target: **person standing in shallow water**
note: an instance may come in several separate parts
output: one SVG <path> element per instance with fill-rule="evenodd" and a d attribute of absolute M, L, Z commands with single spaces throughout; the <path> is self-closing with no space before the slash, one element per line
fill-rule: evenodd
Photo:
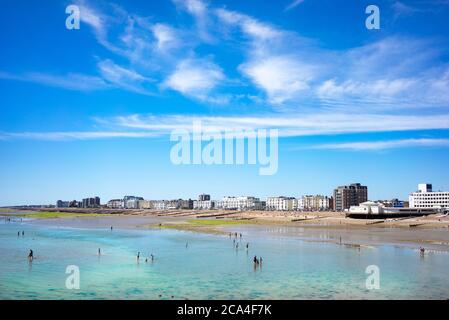
<path fill-rule="evenodd" d="M 254 256 L 253 261 L 255 265 L 258 265 L 259 263 L 259 259 L 258 261 L 257 256 Z"/>
<path fill-rule="evenodd" d="M 100 256 L 101 255 L 101 251 L 99 247 L 98 249 L 98 255 Z"/>
<path fill-rule="evenodd" d="M 31 262 L 33 260 L 34 256 L 33 250 L 30 249 L 30 251 L 28 257 L 29 261 Z"/>

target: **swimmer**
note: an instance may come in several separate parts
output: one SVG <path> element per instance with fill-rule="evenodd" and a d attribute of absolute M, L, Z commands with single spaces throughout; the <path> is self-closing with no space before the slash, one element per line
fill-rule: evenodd
<path fill-rule="evenodd" d="M 33 249 L 32 251 L 31 248 L 28 256 L 29 261 L 32 261 L 34 257 Z"/>

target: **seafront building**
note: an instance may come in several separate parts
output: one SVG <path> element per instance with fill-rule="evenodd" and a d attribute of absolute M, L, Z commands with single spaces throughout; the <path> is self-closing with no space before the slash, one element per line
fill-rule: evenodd
<path fill-rule="evenodd" d="M 210 210 L 215 208 L 216 201 L 210 200 L 197 200 L 193 201 L 193 209 L 200 210 Z"/>
<path fill-rule="evenodd" d="M 67 201 L 58 200 L 56 203 L 56 208 L 67 208 L 69 207 L 69 203 L 71 202 Z"/>
<path fill-rule="evenodd" d="M 138 209 L 139 207 L 139 201 L 144 200 L 144 198 L 143 197 L 131 196 L 125 196 L 123 200 L 124 204 L 124 208 L 129 209 Z"/>
<path fill-rule="evenodd" d="M 138 200 L 138 208 L 141 209 L 150 209 L 152 208 L 151 204 L 152 205 L 150 200 Z"/>
<path fill-rule="evenodd" d="M 418 185 L 418 191 L 414 192 L 409 195 L 409 204 L 410 208 L 426 208 L 445 209 L 449 209 L 449 192 L 444 192 L 438 191 L 436 192 L 432 190 L 432 184 L 423 183 Z"/>
<path fill-rule="evenodd" d="M 81 201 L 74 200 L 70 201 L 66 201 L 58 200 L 56 203 L 56 208 L 98 208 L 101 206 L 99 197 L 96 197 L 92 198 L 86 198 Z"/>
<path fill-rule="evenodd" d="M 300 210 L 309 211 L 321 211 L 330 210 L 332 207 L 332 197 L 325 196 L 321 195 L 307 195 L 302 197 L 302 201 L 301 203 Z"/>
<path fill-rule="evenodd" d="M 418 208 L 396 207 L 387 207 L 383 204 L 379 202 L 366 201 L 356 206 L 351 206 L 345 215 L 352 218 L 373 219 L 379 219 L 392 218 L 407 217 L 420 216 L 432 214 L 436 213 L 441 209 L 431 208 Z"/>
<path fill-rule="evenodd" d="M 123 209 L 124 207 L 124 203 L 123 199 L 112 199 L 108 201 L 106 206 L 109 208 L 116 209 Z"/>
<path fill-rule="evenodd" d="M 243 196 L 237 197 L 231 196 L 223 197 L 221 201 L 217 202 L 218 206 L 217 207 L 221 209 L 230 210 L 263 210 L 265 207 L 265 202 L 260 200 L 260 199 L 255 197 L 249 196 Z"/>
<path fill-rule="evenodd" d="M 293 210 L 293 206 L 296 199 L 292 197 L 279 196 L 277 197 L 268 197 L 266 201 L 266 210 L 287 211 Z"/>
<path fill-rule="evenodd" d="M 91 198 L 86 198 L 82 199 L 82 203 L 81 207 L 84 208 L 98 208 L 102 205 L 100 203 L 100 199 L 97 195 L 97 197 Z"/>
<path fill-rule="evenodd" d="M 341 211 L 348 210 L 352 206 L 357 206 L 361 203 L 368 201 L 368 190 L 367 186 L 364 186 L 359 183 L 354 183 L 347 186 L 340 186 L 334 190 L 333 197 L 333 207 L 335 211 Z"/>

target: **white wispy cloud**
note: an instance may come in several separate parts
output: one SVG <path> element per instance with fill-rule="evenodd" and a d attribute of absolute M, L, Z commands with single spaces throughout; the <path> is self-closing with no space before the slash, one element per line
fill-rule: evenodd
<path fill-rule="evenodd" d="M 295 8 L 299 5 L 305 1 L 303 0 L 293 0 L 284 10 L 284 11 L 288 11 Z"/>
<path fill-rule="evenodd" d="M 344 143 L 323 144 L 310 147 L 313 149 L 329 149 L 342 150 L 365 151 L 375 151 L 389 149 L 404 148 L 431 147 L 449 147 L 449 139 L 403 139 L 399 140 L 379 141 L 350 142 Z"/>
<path fill-rule="evenodd" d="M 49 74 L 38 72 L 30 72 L 18 75 L 0 71 L 0 79 L 4 79 L 11 80 L 29 82 L 70 90 L 81 91 L 89 91 L 102 90 L 111 88 L 110 84 L 100 77 L 73 73 L 63 75 Z"/>
<path fill-rule="evenodd" d="M 150 91 L 146 89 L 144 85 L 149 82 L 153 82 L 153 80 L 140 74 L 133 70 L 127 69 L 123 67 L 117 65 L 110 60 L 103 60 L 98 63 L 98 68 L 100 73 L 103 78 L 111 83 L 117 87 L 126 89 L 126 90 L 142 94 L 150 94 Z"/>
<path fill-rule="evenodd" d="M 69 132 L 0 132 L 0 140 L 31 140 L 54 141 L 83 140 L 96 140 L 101 139 L 124 138 L 150 138 L 155 137 L 160 135 L 154 132 L 122 132 L 100 131 L 83 131 L 73 132 L 67 131 Z"/>
<path fill-rule="evenodd" d="M 208 94 L 226 78 L 222 70 L 219 66 L 208 60 L 191 59 L 187 59 L 180 62 L 172 74 L 170 74 L 163 84 L 162 86 L 179 92 L 184 95 L 193 97 L 202 100 L 211 101 Z"/>
<path fill-rule="evenodd" d="M 192 130 L 194 122 L 200 121 L 203 131 L 221 133 L 231 130 L 277 129 L 280 137 L 321 136 L 343 134 L 404 131 L 449 129 L 449 114 L 413 116 L 387 115 L 364 115 L 323 113 L 317 114 L 280 116 L 275 114 L 259 116 L 220 116 L 182 115 L 141 115 L 137 114 L 110 118 L 94 118 L 97 126 L 105 129 L 97 131 L 71 132 L 0 132 L 0 139 L 4 140 L 21 139 L 46 140 L 54 141 L 63 140 L 78 140 L 116 138 L 148 138 L 168 135 L 174 130 Z M 321 149 L 378 149 L 391 147 L 400 147 L 409 143 L 432 145 L 432 139 L 409 139 L 408 142 L 360 142 L 336 144 L 327 144 L 311 147 Z M 435 145 L 444 140 L 439 139 Z"/>
<path fill-rule="evenodd" d="M 122 116 L 109 119 L 101 119 L 103 124 L 107 123 L 113 127 L 146 130 L 169 131 L 177 129 L 191 129 L 193 122 L 197 120 L 201 121 L 203 129 L 222 132 L 228 129 L 278 129 L 281 136 L 301 136 L 355 133 L 382 132 L 440 129 L 449 129 L 449 114 L 412 116 L 400 115 L 384 115 L 317 113 L 300 115 L 296 114 L 282 115 L 273 114 L 255 117 L 243 116 L 221 116 L 179 115 L 157 116 L 151 115 L 147 116 L 141 115 Z"/>
<path fill-rule="evenodd" d="M 30 72 L 18 75 L 0 71 L 0 79 L 3 79 L 35 83 L 43 85 L 77 91 L 91 91 L 104 90 L 116 88 L 120 88 L 141 94 L 152 94 L 150 90 L 146 89 L 144 85 L 153 82 L 152 79 L 145 77 L 134 71 L 117 65 L 110 60 L 103 60 L 98 63 L 99 76 L 93 76 L 82 74 L 71 73 L 65 74 L 51 74 L 39 72 Z"/>
<path fill-rule="evenodd" d="M 297 61 L 294 57 L 286 56 L 272 56 L 259 59 L 239 66 L 243 73 L 247 76 L 259 87 L 266 91 L 270 103 L 277 104 L 281 104 L 296 97 L 299 94 L 310 89 L 309 81 L 313 78 L 314 72 L 314 67 Z"/>
<path fill-rule="evenodd" d="M 242 32 L 248 36 L 253 40 L 271 40 L 281 36 L 283 32 L 279 29 L 266 23 L 261 22 L 256 19 L 244 14 L 237 12 L 221 8 L 215 10 L 215 13 L 222 23 L 223 22 L 228 25 L 233 26 L 240 28 Z"/>
<path fill-rule="evenodd" d="M 280 29 L 267 23 L 262 22 L 252 17 L 236 12 L 221 8 L 216 10 L 216 14 L 221 21 L 226 25 L 239 29 L 247 39 L 246 54 L 246 61 L 239 66 L 239 70 L 256 86 L 265 92 L 269 103 L 276 105 L 293 100 L 305 91 L 310 89 L 309 81 L 313 79 L 318 68 L 313 64 L 306 60 L 301 58 L 297 53 L 296 42 L 301 42 L 302 39 L 289 32 Z"/>
<path fill-rule="evenodd" d="M 211 24 L 208 5 L 205 1 L 197 0 L 172 0 L 177 7 L 182 9 L 186 11 L 194 17 L 196 22 L 196 30 L 199 36 L 203 41 L 210 42 L 213 40 L 213 37 L 209 31 L 209 27 Z"/>
<path fill-rule="evenodd" d="M 156 40 L 156 47 L 158 51 L 165 51 L 169 49 L 173 48 L 179 45 L 178 37 L 175 30 L 170 26 L 165 24 L 159 23 L 155 23 L 151 28 L 152 31 Z"/>

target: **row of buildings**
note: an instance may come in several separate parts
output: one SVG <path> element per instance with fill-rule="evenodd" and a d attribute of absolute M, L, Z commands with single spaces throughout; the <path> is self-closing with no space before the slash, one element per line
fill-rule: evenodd
<path fill-rule="evenodd" d="M 268 197 L 266 201 L 263 201 L 259 198 L 251 196 L 226 196 L 219 200 L 211 200 L 210 195 L 201 194 L 196 201 L 191 199 L 185 200 L 181 199 L 167 200 L 146 200 L 141 197 L 127 196 L 122 199 L 112 199 L 105 205 L 109 208 L 120 209 L 154 209 L 158 210 L 181 209 L 212 210 L 212 209 L 235 210 L 264 210 L 287 211 L 293 210 L 310 211 L 318 211 L 333 210 L 333 204 L 332 197 L 317 195 L 315 196 L 309 195 L 298 198 L 280 196 L 278 197 Z"/>
<path fill-rule="evenodd" d="M 91 198 L 85 198 L 80 201 L 75 200 L 69 201 L 58 200 L 56 203 L 56 208 L 99 208 L 101 207 L 100 198 L 98 197 L 95 197 Z"/>
<path fill-rule="evenodd" d="M 265 201 L 253 196 L 226 196 L 219 200 L 212 200 L 209 194 L 200 194 L 197 200 L 188 199 L 160 200 L 146 200 L 142 197 L 134 196 L 126 196 L 121 199 L 113 199 L 108 201 L 106 207 L 114 209 L 154 209 L 158 210 L 181 209 L 209 210 L 214 209 L 237 210 L 260 210 L 283 211 L 345 211 L 349 212 L 351 208 L 356 208 L 362 204 L 368 202 L 368 187 L 357 183 L 335 187 L 332 196 L 320 195 L 306 195 L 299 198 L 283 196 L 268 197 Z M 449 192 L 432 191 L 432 184 L 418 184 L 418 190 L 409 195 L 409 201 L 401 201 L 397 199 L 374 202 L 386 208 L 407 208 L 434 209 L 449 208 Z M 61 208 L 75 207 L 82 208 L 102 208 L 99 197 L 81 199 L 83 201 L 57 201 L 56 207 Z"/>

